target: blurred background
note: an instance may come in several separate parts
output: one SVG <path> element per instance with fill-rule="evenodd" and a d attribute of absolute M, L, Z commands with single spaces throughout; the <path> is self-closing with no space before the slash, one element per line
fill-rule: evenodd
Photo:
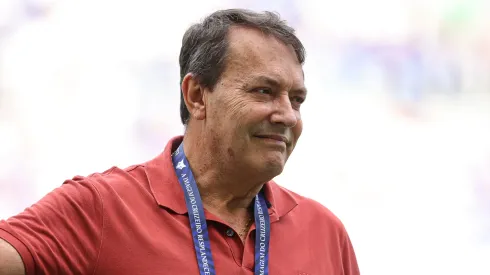
<path fill-rule="evenodd" d="M 179 74 L 178 57 L 183 33 L 190 25 L 216 9 L 235 7 L 277 11 L 296 29 L 307 50 L 305 69 L 308 98 L 302 109 L 305 127 L 303 135 L 284 172 L 277 180 L 285 187 L 321 202 L 341 218 L 351 236 L 363 275 L 424 274 L 490 274 L 490 0 L 379 0 L 307 1 L 303 0 L 259 1 L 209 0 L 205 1 L 101 0 L 0 0 L 0 218 L 6 218 L 23 210 L 68 178 L 103 171 L 114 165 L 122 167 L 148 160 L 161 152 L 169 138 L 184 132 L 179 117 Z"/>

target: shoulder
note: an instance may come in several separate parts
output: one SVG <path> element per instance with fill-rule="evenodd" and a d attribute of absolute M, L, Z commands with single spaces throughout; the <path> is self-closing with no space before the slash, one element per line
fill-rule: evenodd
<path fill-rule="evenodd" d="M 299 194 L 275 183 L 275 185 L 280 191 L 282 193 L 288 196 L 292 199 L 298 204 L 294 207 L 288 215 L 292 215 L 293 218 L 300 219 L 304 222 L 310 223 L 323 228 L 337 231 L 340 235 L 344 235 L 346 231 L 344 225 L 340 219 L 328 208 L 319 202 L 315 200 Z"/>
<path fill-rule="evenodd" d="M 126 190 L 137 189 L 144 185 L 146 178 L 146 174 L 143 165 L 135 165 L 125 168 L 121 168 L 114 166 L 103 172 L 98 172 L 85 176 L 78 175 L 69 180 L 66 180 L 62 185 L 90 185 L 94 188 L 101 194 L 111 191 L 114 192 L 123 192 Z"/>

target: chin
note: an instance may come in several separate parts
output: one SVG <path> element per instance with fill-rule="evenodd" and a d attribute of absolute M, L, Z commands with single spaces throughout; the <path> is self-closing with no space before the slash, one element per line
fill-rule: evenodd
<path fill-rule="evenodd" d="M 269 166 L 267 170 L 267 174 L 269 175 L 270 179 L 272 179 L 277 176 L 281 174 L 283 172 L 284 168 L 284 166 Z"/>
<path fill-rule="evenodd" d="M 283 172 L 285 165 L 285 160 L 281 158 L 282 159 L 274 158 L 267 158 L 262 161 L 260 170 L 261 170 L 270 177 L 271 177 L 271 179 L 277 176 Z"/>
<path fill-rule="evenodd" d="M 250 154 L 244 159 L 248 166 L 251 170 L 257 176 L 269 180 L 275 177 L 283 172 L 287 158 L 287 155 L 283 152 L 278 151 L 268 152 L 264 152 L 258 153 L 256 150 L 254 153 Z"/>

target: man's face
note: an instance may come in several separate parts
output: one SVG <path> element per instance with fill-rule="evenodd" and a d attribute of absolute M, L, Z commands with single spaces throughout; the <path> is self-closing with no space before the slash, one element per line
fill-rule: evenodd
<path fill-rule="evenodd" d="M 258 30 L 247 28 L 235 27 L 230 30 L 229 37 L 229 46 L 225 69 L 213 91 L 205 94 L 206 113 L 205 126 L 211 132 L 213 143 L 219 156 L 250 173 L 255 173 L 272 177 L 281 173 L 288 158 L 292 152 L 302 131 L 302 123 L 300 113 L 300 107 L 306 96 L 302 66 L 299 62 L 292 47 L 286 45 L 272 36 L 265 35 Z"/>

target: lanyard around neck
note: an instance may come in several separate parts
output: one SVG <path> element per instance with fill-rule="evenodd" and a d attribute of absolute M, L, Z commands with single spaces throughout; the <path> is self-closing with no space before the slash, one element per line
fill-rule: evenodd
<path fill-rule="evenodd" d="M 184 152 L 183 142 L 172 155 L 172 162 L 181 186 L 184 192 L 185 198 L 196 256 L 200 272 L 200 275 L 215 275 L 216 273 L 214 262 L 212 257 L 211 248 L 207 225 L 204 213 L 204 209 L 197 185 Z M 255 250 L 255 275 L 269 275 L 269 252 L 270 230 L 270 218 L 267 210 L 267 206 L 263 191 L 256 195 L 254 202 L 254 215 L 256 227 Z"/>

